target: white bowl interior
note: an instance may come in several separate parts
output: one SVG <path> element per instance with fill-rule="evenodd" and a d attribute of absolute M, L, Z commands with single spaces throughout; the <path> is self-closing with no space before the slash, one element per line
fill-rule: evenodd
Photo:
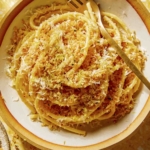
<path fill-rule="evenodd" d="M 104 141 L 113 137 L 117 135 L 126 129 L 135 119 L 139 114 L 144 106 L 147 100 L 149 95 L 149 91 L 147 90 L 145 86 L 142 86 L 140 94 L 138 94 L 136 102 L 135 107 L 130 114 L 126 116 L 121 120 L 118 123 L 107 126 L 88 133 L 85 137 L 81 136 L 65 131 L 51 131 L 46 127 L 41 127 L 41 124 L 36 122 L 32 122 L 29 117 L 30 112 L 28 109 L 20 99 L 17 93 L 10 85 L 11 84 L 10 80 L 6 75 L 6 49 L 10 43 L 10 39 L 12 35 L 13 27 L 16 26 L 21 25 L 21 20 L 29 10 L 35 7 L 52 2 L 51 0 L 41 1 L 42 0 L 37 0 L 32 2 L 21 11 L 11 24 L 6 33 L 4 39 L 0 48 L 0 90 L 6 102 L 5 102 L 7 107 L 17 121 L 25 128 L 37 136 L 47 141 L 58 144 L 64 145 L 71 146 L 85 146 L 95 144 Z M 144 24 L 141 19 L 136 12 L 130 5 L 126 0 L 95 0 L 100 3 L 102 10 L 110 12 L 120 17 L 127 25 L 132 31 L 136 31 L 137 36 L 140 40 L 143 51 L 146 51 L 146 55 L 148 59 L 146 63 L 144 71 L 144 75 L 150 80 L 150 73 L 149 69 L 150 59 L 150 50 L 149 52 L 150 46 L 149 42 L 150 40 L 150 36 Z M 62 2 L 65 0 L 60 0 L 58 1 Z"/>

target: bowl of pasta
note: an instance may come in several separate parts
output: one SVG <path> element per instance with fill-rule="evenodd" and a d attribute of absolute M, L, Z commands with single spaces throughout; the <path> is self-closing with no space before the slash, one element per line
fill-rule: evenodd
<path fill-rule="evenodd" d="M 53 0 L 39 1 L 27 0 L 25 1 L 19 1 L 8 13 L 3 20 L 0 26 L 0 88 L 0 114 L 7 124 L 19 135 L 30 143 L 37 147 L 42 149 L 65 150 L 75 149 L 94 150 L 101 149 L 113 145 L 129 136 L 142 122 L 148 113 L 150 107 L 149 90 L 142 84 L 140 80 L 120 57 L 116 50 L 102 34 L 95 15 L 92 11 L 91 4 L 84 13 L 76 12 L 69 7 L 66 0 Z M 146 18 L 150 16 L 139 0 L 134 1 L 118 0 L 97 0 L 96 3 L 99 3 L 101 8 L 101 15 L 104 26 L 109 34 L 124 52 L 143 74 L 150 80 L 149 64 L 150 60 L 149 42 L 150 38 L 149 32 L 150 28 L 149 20 Z"/>

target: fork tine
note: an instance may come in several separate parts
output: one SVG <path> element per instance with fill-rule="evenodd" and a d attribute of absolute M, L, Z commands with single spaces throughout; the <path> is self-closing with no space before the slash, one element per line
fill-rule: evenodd
<path fill-rule="evenodd" d="M 83 5 L 83 2 L 80 0 L 75 0 L 81 5 Z"/>
<path fill-rule="evenodd" d="M 68 5 L 72 7 L 79 8 L 80 6 L 81 5 L 79 0 L 69 0 L 68 3 Z"/>
<path fill-rule="evenodd" d="M 67 3 L 69 7 L 73 10 L 74 10 L 78 8 L 72 1 L 68 1 Z"/>
<path fill-rule="evenodd" d="M 84 4 L 88 1 L 86 0 L 78 0 L 80 1 Z"/>
<path fill-rule="evenodd" d="M 86 10 L 86 6 L 85 3 L 86 5 L 86 0 L 68 0 L 67 4 L 68 4 L 70 8 L 78 12 L 84 12 L 85 8 Z"/>

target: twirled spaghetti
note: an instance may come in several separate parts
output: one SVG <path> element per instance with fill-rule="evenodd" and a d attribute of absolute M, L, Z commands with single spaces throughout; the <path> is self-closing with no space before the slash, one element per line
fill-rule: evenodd
<path fill-rule="evenodd" d="M 31 115 L 32 119 L 38 118 L 39 120 L 52 129 L 56 127 L 60 127 L 75 133 L 85 135 L 87 131 L 82 131 L 77 127 L 87 124 L 91 124 L 96 121 L 111 119 L 117 120 L 130 112 L 134 105 L 133 97 L 134 93 L 138 90 L 140 83 L 139 79 L 131 71 L 118 55 L 116 51 L 101 34 L 94 13 L 91 12 L 89 6 L 85 14 L 70 11 L 66 4 L 60 4 L 54 3 L 49 6 L 43 6 L 36 9 L 32 14 L 29 21 L 24 22 L 24 28 L 15 28 L 12 40 L 12 45 L 8 52 L 10 64 L 9 65 L 8 74 L 13 81 L 14 86 L 24 103 L 28 106 L 32 113 Z M 140 42 L 136 38 L 134 33 L 131 33 L 127 27 L 119 18 L 112 14 L 103 12 L 102 17 L 104 25 L 110 35 L 118 44 L 140 71 L 144 65 L 145 58 L 139 47 Z"/>

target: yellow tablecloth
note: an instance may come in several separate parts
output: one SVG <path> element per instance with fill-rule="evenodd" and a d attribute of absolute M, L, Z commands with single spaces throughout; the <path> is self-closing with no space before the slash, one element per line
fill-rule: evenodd
<path fill-rule="evenodd" d="M 150 112 L 149 114 L 146 119 L 145 119 L 140 127 L 129 137 L 123 141 L 117 144 L 116 145 L 106 149 L 107 150 L 150 150 Z M 34 147 L 25 141 L 24 141 L 10 129 L 5 125 L 5 126 L 7 129 L 8 133 L 11 143 L 11 149 L 14 150 L 36 150 L 38 149 Z M 4 16 L 5 14 L 18 0 L 0 0 L 0 21 Z M 150 0 L 141 0 L 148 9 L 150 12 Z"/>

